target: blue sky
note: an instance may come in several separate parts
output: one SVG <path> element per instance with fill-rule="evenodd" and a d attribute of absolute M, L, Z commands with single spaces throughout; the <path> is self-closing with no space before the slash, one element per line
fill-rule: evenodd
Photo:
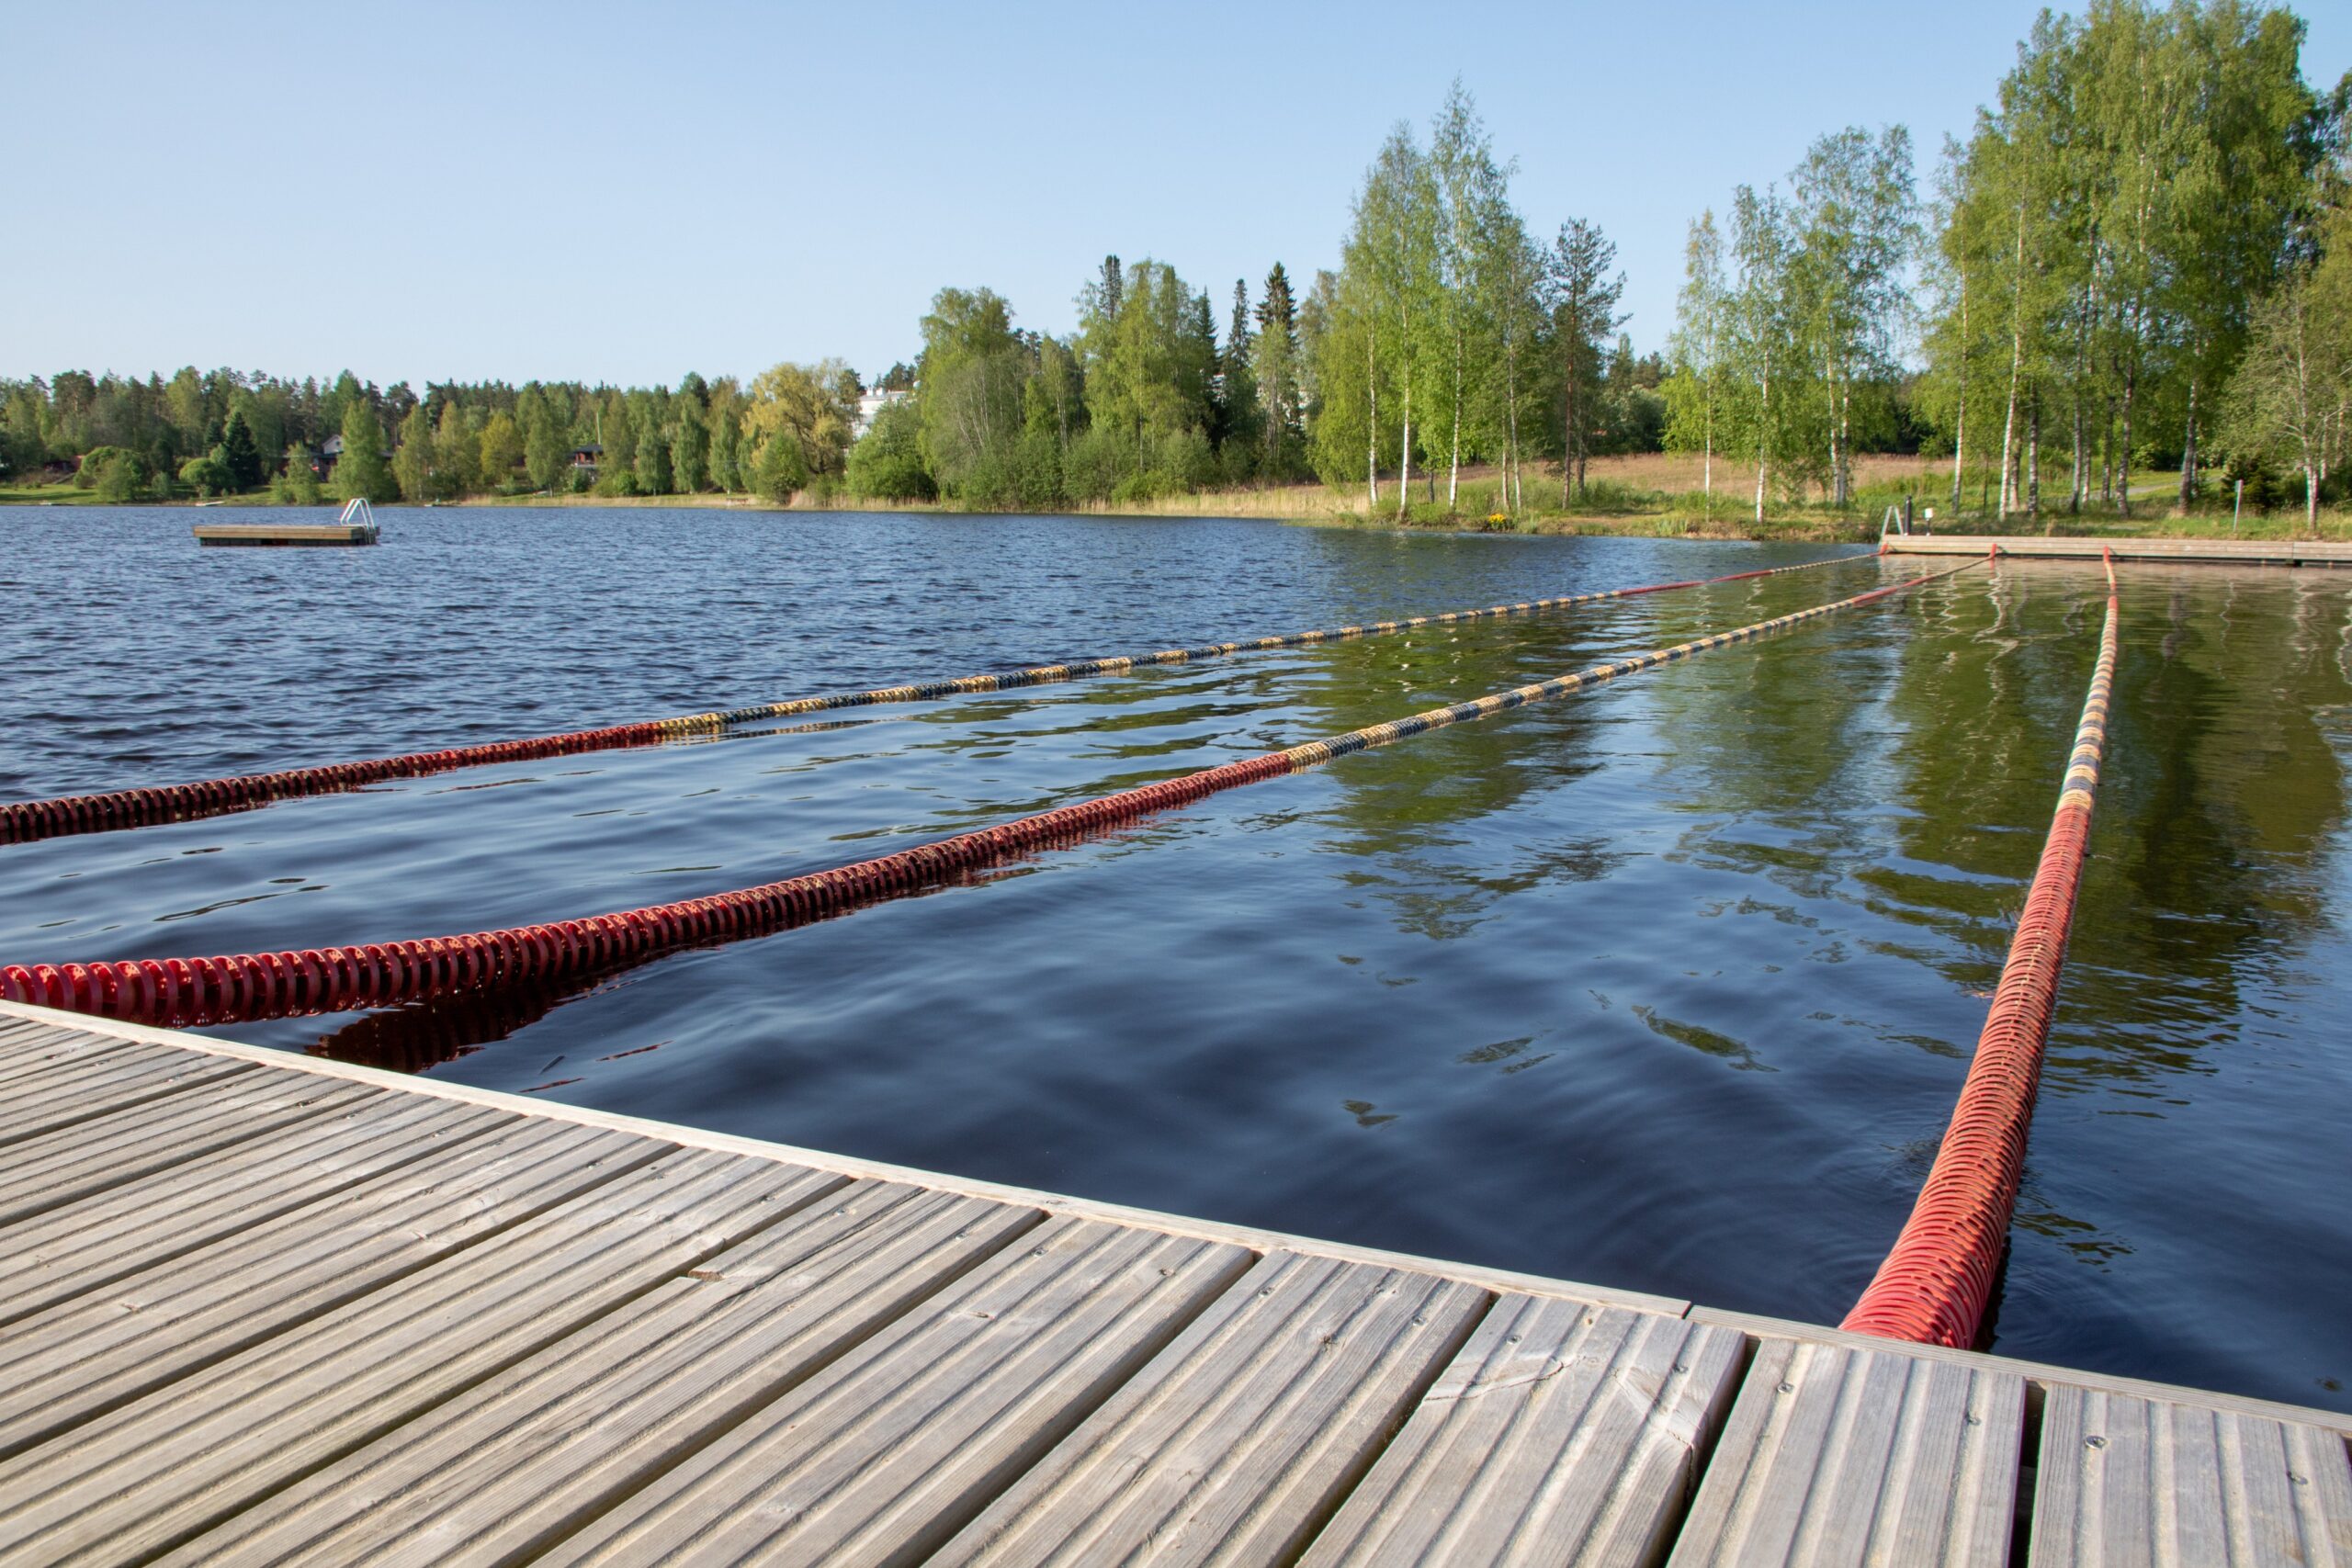
<path fill-rule="evenodd" d="M 1657 347 L 1669 326 L 1687 220 L 1741 184 L 1780 178 L 1817 133 L 1849 124 L 1911 126 L 1922 167 L 1990 95 L 2038 7 L 2002 0 L 1929 7 L 1853 3 L 1348 6 L 1070 5 L 187 6 L 0 0 L 19 186 L 0 246 L 0 375 L 221 366 L 396 380 L 543 377 L 649 383 L 838 354 L 870 374 L 915 353 L 919 315 L 942 285 L 994 287 L 1029 328 L 1068 331 L 1076 291 L 1106 252 L 1166 259 L 1226 309 L 1234 278 L 1334 265 L 1352 191 L 1391 122 L 1426 123 L 1457 73 L 1476 96 L 1532 228 L 1586 216 L 1619 243 L 1636 344 Z M 2324 88 L 2352 65 L 2352 7 L 2307 8 L 2306 79 Z"/>

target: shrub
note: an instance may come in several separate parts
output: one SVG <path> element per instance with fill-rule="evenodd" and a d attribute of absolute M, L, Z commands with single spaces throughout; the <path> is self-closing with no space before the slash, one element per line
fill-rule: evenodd
<path fill-rule="evenodd" d="M 235 478 L 223 456 L 222 449 L 217 446 L 209 454 L 184 461 L 179 469 L 179 480 L 206 498 L 225 493 L 235 487 Z"/>
<path fill-rule="evenodd" d="M 130 502 L 149 491 L 153 471 L 144 457 L 132 449 L 115 446 L 98 446 L 86 454 L 75 482 L 85 488 L 95 488 L 102 500 L 116 502 Z"/>

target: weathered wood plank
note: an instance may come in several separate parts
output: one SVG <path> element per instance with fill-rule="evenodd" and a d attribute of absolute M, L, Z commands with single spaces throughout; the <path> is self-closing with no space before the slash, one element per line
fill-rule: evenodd
<path fill-rule="evenodd" d="M 0 1455 L 16 1453 L 119 1404 L 351 1301 L 612 1179 L 617 1171 L 652 1157 L 660 1147 L 592 1131 L 518 1122 L 508 1135 L 463 1144 L 432 1165 L 405 1168 L 220 1245 L 130 1275 L 92 1297 L 67 1302 L 21 1319 L 0 1338 Z"/>
<path fill-rule="evenodd" d="M 352 1084 L 334 1089 L 354 1101 L 275 1128 L 261 1124 L 251 1140 L 163 1168 L 147 1179 L 106 1185 L 0 1228 L 0 1325 L 273 1222 L 367 1179 L 413 1162 L 431 1166 L 458 1145 L 514 1121 L 503 1112 L 386 1095 Z M 104 1177 L 111 1163 L 89 1173 Z"/>
<path fill-rule="evenodd" d="M 2022 1379 L 1915 1359 L 1897 1349 L 1872 1351 L 1770 1339 L 1758 1346 L 1670 1561 L 1670 1568 L 1762 1562 L 1823 1568 L 1906 1568 L 1927 1564 L 1996 1568 L 2007 1562 L 2024 1417 L 2025 1386 Z"/>
<path fill-rule="evenodd" d="M 0 1461 L 0 1561 L 141 1561 L 218 1524 L 263 1497 L 765 1228 L 840 1183 L 838 1178 L 776 1164 L 674 1150 L 312 1320 L 88 1421 L 65 1438 Z"/>
<path fill-rule="evenodd" d="M 61 1028 L 35 1019 L 14 1014 L 0 1014 L 0 1061 L 10 1060 L 28 1048 L 43 1049 L 76 1039 L 107 1041 L 119 1043 L 119 1038 Z"/>
<path fill-rule="evenodd" d="M 112 1056 L 42 1077 L 37 1084 L 24 1086 L 0 1101 L 0 1146 L 121 1111 L 153 1100 L 249 1075 L 256 1069 L 244 1063 L 188 1054 L 125 1060 Z M 6 1158 L 6 1147 L 0 1147 L 0 1161 Z"/>
<path fill-rule="evenodd" d="M 1674 1536 L 1705 1449 L 1731 1400 L 1747 1344 L 1742 1335 L 1650 1314 L 1530 1298 L 1504 1298 L 1454 1359 L 1302 1561 L 1314 1568 L 1347 1563 L 1573 1565 L 1577 1568 L 1643 1568 L 1658 1561 Z"/>
<path fill-rule="evenodd" d="M 201 1054 L 151 1043 L 124 1040 L 85 1031 L 36 1031 L 0 1049 L 0 1082 L 29 1092 L 71 1081 L 74 1077 L 110 1066 L 118 1068 L 135 1064 L 177 1063 L 184 1066 L 198 1059 Z"/>
<path fill-rule="evenodd" d="M 1663 1551 L 1713 1426 L 1724 1428 L 1673 1561 L 1899 1565 L 2006 1562 L 2026 1377 L 2050 1387 L 2035 1562 L 2351 1564 L 2352 1478 L 2334 1415 L 2189 1393 L 2178 1404 L 2118 1399 L 2118 1381 L 1701 1311 L 1683 1319 L 1575 1300 L 1574 1288 L 1304 1242 L 1261 1260 L 1254 1232 L 920 1174 L 897 1185 L 829 1155 L 804 1168 L 775 1146 L 141 1030 L 56 1026 L 0 1009 L 0 1113 L 17 1116 L 0 1168 L 0 1561 L 418 1562 L 756 1556 L 824 1562 L 1103 1560 L 1649 1563 Z M 1763 1340 L 1745 1383 L 1742 1330 Z"/>
<path fill-rule="evenodd" d="M 1010 1185 L 670 1123 L 554 1100 L 520 1100 L 514 1095 L 320 1057 L 295 1057 L 280 1050 L 104 1020 L 90 1020 L 17 1003 L 0 1002 L 0 1017 L 18 1015 L 202 1054 L 388 1087 L 413 1094 L 514 1110 L 537 1119 L 567 1121 L 662 1139 L 676 1145 L 776 1160 L 855 1178 L 899 1181 L 1069 1215 L 1240 1247 L 1260 1253 L 1284 1250 L 1381 1267 L 1427 1270 L 1432 1260 L 1411 1255 Z M 1448 1277 L 1494 1292 L 1615 1304 L 1673 1316 L 1691 1310 L 1689 1301 L 1585 1281 L 1573 1281 L 1459 1262 L 1445 1262 L 1441 1270 Z"/>
<path fill-rule="evenodd" d="M 548 1562 L 638 1563 L 658 1557 L 857 1563 L 914 1562 L 936 1549 L 1082 1419 L 1246 1269 L 1252 1257 L 1243 1249 L 1062 1217 L 1049 1222 L 959 1282 L 548 1553 Z"/>
<path fill-rule="evenodd" d="M 1043 1221 L 1036 1212 L 886 1183 L 854 1182 L 782 1224 L 575 1333 L 187 1544 L 166 1562 L 368 1564 L 370 1568 L 506 1562 L 568 1534 L 778 1397 L 841 1353 Z"/>
<path fill-rule="evenodd" d="M 0 1235 L 6 1226 L 84 1197 L 246 1142 L 279 1128 L 320 1118 L 375 1097 L 374 1090 L 254 1073 L 204 1083 L 106 1115 L 83 1120 L 24 1139 L 0 1153 Z M 10 1283 L 0 1280 L 0 1303 L 8 1298 Z"/>
<path fill-rule="evenodd" d="M 2291 1563 L 2300 1568 L 2352 1568 L 2352 1469 L 2342 1437 L 2330 1431 L 2241 1414 L 2056 1385 L 2046 1391 L 2030 1563 L 2089 1568 L 2249 1568 Z"/>
<path fill-rule="evenodd" d="M 938 1564 L 1080 1563 L 1134 1560 L 1146 1554 L 1158 1564 L 1289 1562 L 1487 1308 L 1487 1292 L 1436 1277 L 1278 1253 L 1261 1261 L 1109 1401 L 931 1560 Z"/>
<path fill-rule="evenodd" d="M 25 1082 L 27 1078 L 52 1072 L 62 1066 L 107 1055 L 122 1056 L 153 1050 L 118 1038 L 77 1031 L 55 1030 L 30 1021 L 0 1015 L 0 1085 Z"/>
<path fill-rule="evenodd" d="M 2035 1386 L 2065 1384 L 2154 1400 L 2209 1406 L 2268 1419 L 2330 1428 L 2352 1439 L 2352 1413 L 2294 1405 L 2274 1401 L 1933 1345 L 1899 1343 L 1882 1337 L 1851 1333 L 1833 1327 L 1721 1309 L 1694 1306 L 1687 1314 L 1690 1321 L 1730 1327 L 1758 1338 L 1793 1338 L 1866 1350 L 1900 1349 L 1905 1355 L 1951 1365 L 2016 1374 Z"/>

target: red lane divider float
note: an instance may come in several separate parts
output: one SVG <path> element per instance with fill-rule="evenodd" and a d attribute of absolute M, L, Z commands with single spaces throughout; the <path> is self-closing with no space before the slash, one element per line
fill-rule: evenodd
<path fill-rule="evenodd" d="M 1947 1133 L 1911 1216 L 1871 1283 L 1841 1325 L 1849 1331 L 1967 1348 L 1975 1343 L 2006 1243 L 2090 829 L 2119 647 L 2119 602 L 2110 551 L 2108 559 L 2109 595 L 2098 655 L 2052 825 L 1994 998 Z"/>
<path fill-rule="evenodd" d="M 610 969 L 678 949 L 766 934 L 882 899 L 922 891 L 978 869 L 1235 787 L 1305 770 L 1332 758 L 1566 693 L 1894 595 L 1973 568 L 1973 561 L 1836 602 L 1498 694 L 1058 808 L 841 867 L 704 897 L 550 923 L 417 941 L 199 958 L 143 959 L 0 968 L 0 998 L 175 1027 L 338 1011 Z"/>
<path fill-rule="evenodd" d="M 1068 663 L 771 703 L 566 733 L 188 783 L 0 805 L 0 843 L 28 842 L 60 836 L 116 830 L 247 809 L 279 800 L 338 793 L 389 780 L 428 775 L 467 767 L 651 745 L 692 736 L 714 736 L 744 723 L 827 710 L 932 699 L 1121 673 L 1133 670 L 1477 620 L 1504 618 L 1616 599 L 1684 590 L 1872 558 L 1873 555 L 1848 555 L 1804 564 L 1368 624 Z"/>

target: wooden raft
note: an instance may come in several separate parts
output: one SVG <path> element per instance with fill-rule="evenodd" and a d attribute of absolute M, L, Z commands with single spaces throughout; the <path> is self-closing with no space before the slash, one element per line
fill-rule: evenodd
<path fill-rule="evenodd" d="M 2118 561 L 2158 561 L 2280 566 L 2352 566 L 2352 543 L 2338 541 L 2019 536 L 1889 535 L 1881 541 L 1888 554 L 1983 557 L 1996 547 L 2006 558 L 2098 560 L 2110 549 Z"/>
<path fill-rule="evenodd" d="M 195 525 L 191 531 L 200 545 L 272 547 L 368 546 L 379 543 L 378 528 L 372 524 L 292 525 Z"/>
<path fill-rule="evenodd" d="M 1705 1312 L 1680 1302 L 1456 1266 L 939 1177 L 198 1038 L 0 1004 L 0 1562 L 500 1562 L 1872 1564 L 2352 1564 L 2352 1418 Z"/>

